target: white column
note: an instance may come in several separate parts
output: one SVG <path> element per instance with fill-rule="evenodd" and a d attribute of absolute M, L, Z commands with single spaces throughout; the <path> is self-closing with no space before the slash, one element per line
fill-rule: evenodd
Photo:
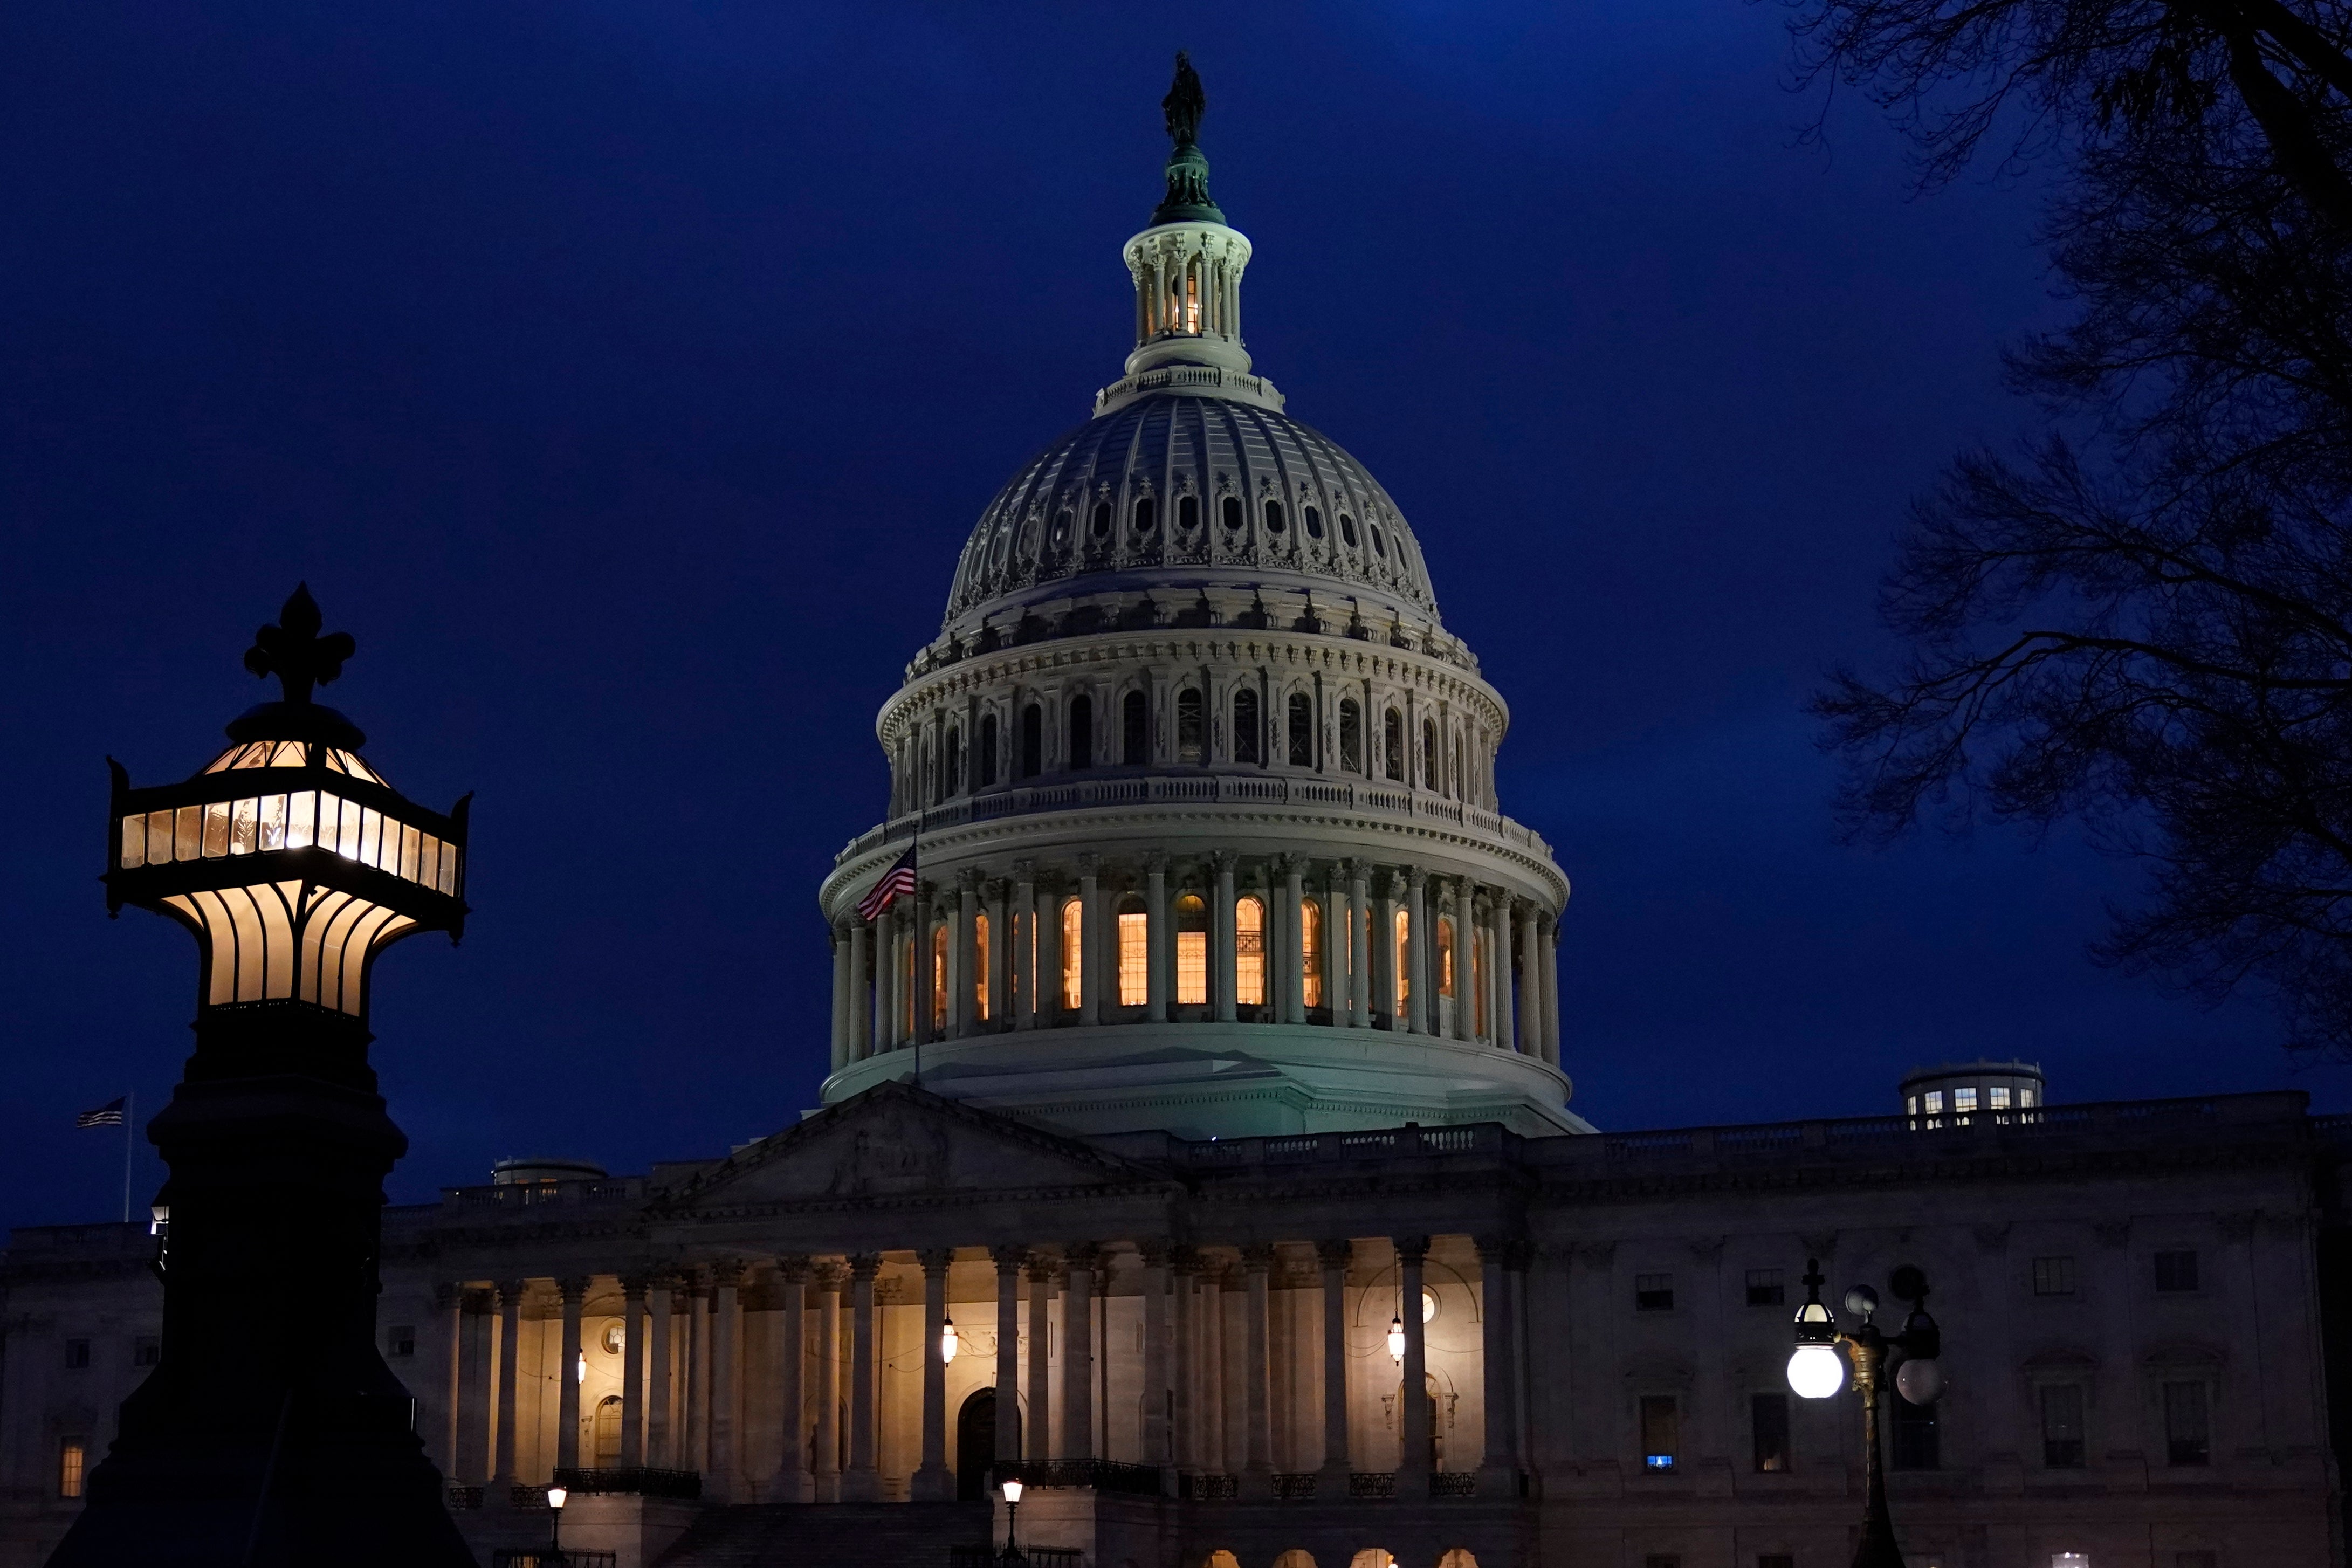
<path fill-rule="evenodd" d="M 688 1363 L 685 1424 L 688 1456 L 684 1468 L 702 1472 L 707 1481 L 711 1479 L 710 1447 L 711 1341 L 710 1288 L 698 1279 L 689 1281 L 688 1331 L 684 1348 Z"/>
<path fill-rule="evenodd" d="M 838 1339 L 838 1303 L 843 1276 L 840 1264 L 829 1261 L 818 1266 L 812 1276 L 816 1288 L 813 1362 L 816 1406 L 813 1490 L 815 1502 L 842 1501 L 840 1466 L 840 1361 Z"/>
<path fill-rule="evenodd" d="M 1042 1462 L 1055 1458 L 1052 1445 L 1053 1420 L 1050 1407 L 1051 1321 L 1050 1301 L 1055 1268 L 1048 1258 L 1034 1255 L 1029 1262 L 1028 1384 L 1024 1458 Z"/>
<path fill-rule="evenodd" d="M 936 883 L 919 882 L 914 903 L 911 989 L 914 1004 L 910 1042 L 930 1043 L 941 1035 L 934 1021 L 938 1009 L 935 995 L 936 976 L 933 942 Z"/>
<path fill-rule="evenodd" d="M 1492 897 L 1489 980 L 1494 999 L 1490 1014 L 1492 1041 L 1498 1049 L 1517 1049 L 1517 1042 L 1511 979 L 1514 895 L 1498 889 Z"/>
<path fill-rule="evenodd" d="M 1351 1467 L 1349 1447 L 1345 1282 L 1352 1254 L 1351 1242 L 1341 1239 L 1318 1242 L 1318 1260 L 1321 1269 L 1323 1335 L 1323 1373 L 1322 1378 L 1323 1453 L 1318 1495 L 1336 1500 L 1345 1496 Z"/>
<path fill-rule="evenodd" d="M 558 1407 L 554 1468 L 571 1469 L 579 1468 L 580 1384 L 576 1372 L 582 1351 L 582 1314 L 583 1299 L 591 1281 L 584 1277 L 572 1277 L 557 1280 L 562 1316 L 562 1343 L 558 1377 Z"/>
<path fill-rule="evenodd" d="M 1172 1248 L 1171 1260 L 1173 1272 L 1173 1338 L 1171 1462 L 1186 1472 L 1201 1468 L 1197 1415 L 1197 1289 L 1199 1272 L 1199 1258 L 1189 1246 Z"/>
<path fill-rule="evenodd" d="M 1081 856 L 1080 891 L 1081 909 L 1080 999 L 1080 1023 L 1089 1026 L 1100 1023 L 1103 978 L 1107 973 L 1116 979 L 1116 968 L 1106 966 L 1097 858 L 1091 854 Z"/>
<path fill-rule="evenodd" d="M 1211 978 L 1216 1021 L 1231 1023 L 1237 1020 L 1237 986 L 1235 944 L 1235 857 L 1232 852 L 1220 850 L 1212 856 L 1215 877 L 1211 938 Z"/>
<path fill-rule="evenodd" d="M 1020 1458 L 1020 1280 L 1026 1252 L 1019 1247 L 998 1246 L 991 1250 L 997 1283 L 997 1344 L 995 1372 L 995 1453 L 1001 1462 L 1011 1463 Z"/>
<path fill-rule="evenodd" d="M 852 1330 L 850 1365 L 850 1463 L 843 1480 L 843 1501 L 878 1501 L 880 1493 L 877 1455 L 877 1379 L 874 1286 L 881 1259 L 877 1253 L 864 1253 L 850 1257 Z"/>
<path fill-rule="evenodd" d="M 1041 990 L 1051 982 L 1045 966 L 1045 945 L 1041 940 L 1037 922 L 1039 914 L 1034 861 L 1024 858 L 1016 862 L 1013 892 L 1013 917 L 1015 928 L 1009 932 L 1008 959 L 1013 977 L 1012 987 L 1013 1027 L 1023 1030 L 1037 1027 Z"/>
<path fill-rule="evenodd" d="M 848 930 L 850 983 L 845 1053 L 848 1061 L 861 1060 L 872 1053 L 872 1035 L 876 993 L 869 958 L 869 927 L 866 922 L 853 922 Z"/>
<path fill-rule="evenodd" d="M 980 907 L 979 872 L 968 868 L 957 875 L 959 896 L 955 927 L 951 939 L 951 1005 L 949 1011 L 954 1038 L 966 1038 L 976 1033 L 977 971 L 977 928 Z"/>
<path fill-rule="evenodd" d="M 986 971 L 988 1009 L 983 1026 L 991 1033 L 1008 1029 L 1013 1009 L 1013 986 L 1010 984 L 1015 932 L 1009 902 L 1010 884 L 1002 878 L 988 883 L 989 938 Z"/>
<path fill-rule="evenodd" d="M 1412 1034 L 1432 1033 L 1432 971 L 1428 957 L 1433 950 L 1428 917 L 1425 873 L 1416 866 L 1406 868 L 1407 939 L 1405 963 L 1407 987 L 1405 1027 Z"/>
<path fill-rule="evenodd" d="M 782 1329 L 778 1348 L 777 1387 L 781 1436 L 780 1464 L 768 1491 L 771 1502 L 806 1503 L 814 1500 L 813 1479 L 809 1467 L 810 1434 L 804 1374 L 806 1363 L 805 1326 L 810 1261 L 804 1255 L 792 1254 L 778 1259 L 778 1273 L 781 1283 Z"/>
<path fill-rule="evenodd" d="M 1559 931 L 1556 916 L 1543 934 L 1540 971 L 1544 999 L 1545 1059 L 1557 1068 L 1562 1063 L 1558 965 Z"/>
<path fill-rule="evenodd" d="M 1397 1237 L 1394 1241 L 1401 1276 L 1397 1315 L 1402 1321 L 1405 1342 L 1401 1380 L 1399 1423 L 1401 1444 L 1397 1487 L 1399 1498 L 1418 1500 L 1428 1496 L 1432 1436 L 1423 1318 L 1423 1264 L 1428 1246 L 1427 1237 Z"/>
<path fill-rule="evenodd" d="M 461 1290 L 457 1313 L 460 1332 L 454 1461 L 450 1471 L 453 1482 L 468 1485 L 484 1483 L 491 1474 L 493 1461 L 488 1450 L 490 1422 L 490 1363 L 495 1316 L 492 1299 L 487 1293 Z"/>
<path fill-rule="evenodd" d="M 645 1465 L 642 1424 L 644 1417 L 645 1309 L 647 1281 L 642 1274 L 625 1275 L 621 1281 L 624 1299 L 621 1438 L 618 1464 L 626 1468 Z"/>
<path fill-rule="evenodd" d="M 835 928 L 829 931 L 833 977 L 830 1042 L 830 1071 L 838 1072 L 848 1061 L 848 1021 L 851 992 L 848 943 L 842 930 Z"/>
<path fill-rule="evenodd" d="M 1454 1019 L 1453 1038 L 1466 1042 L 1475 1037 L 1476 1005 L 1474 993 L 1477 965 L 1475 961 L 1475 888 L 1468 878 L 1459 878 L 1454 881 Z"/>
<path fill-rule="evenodd" d="M 1371 1025 L 1370 1003 L 1370 938 L 1371 905 L 1369 894 L 1369 866 L 1361 859 L 1348 862 L 1349 920 L 1348 929 L 1349 1026 L 1368 1029 Z"/>
<path fill-rule="evenodd" d="M 1390 1031 L 1402 1033 L 1408 1028 L 1400 1002 L 1400 949 L 1397 938 L 1397 914 L 1402 904 L 1402 872 L 1392 870 L 1385 873 L 1381 893 L 1376 901 L 1370 938 L 1373 987 L 1372 1008 L 1375 1016 L 1385 1018 Z"/>
<path fill-rule="evenodd" d="M 953 1501 L 956 1494 L 956 1478 L 946 1463 L 946 1363 L 942 1356 L 941 1342 L 947 1316 L 948 1274 L 953 1253 L 948 1248 L 929 1248 L 919 1254 L 924 1282 L 924 1330 L 921 1401 L 920 1462 L 911 1479 L 909 1496 L 915 1501 Z"/>
<path fill-rule="evenodd" d="M 1062 912 L 1064 899 L 1061 878 L 1050 876 L 1041 880 L 1037 889 L 1036 1000 L 1039 1010 L 1038 1027 L 1049 1027 L 1057 1023 L 1065 1001 Z"/>
<path fill-rule="evenodd" d="M 1304 875 L 1300 858 L 1294 855 L 1282 857 L 1286 907 L 1280 911 L 1284 928 L 1285 963 L 1282 983 L 1283 1022 L 1293 1024 L 1305 1023 L 1305 956 L 1303 938 Z"/>
<path fill-rule="evenodd" d="M 903 900 L 881 914 L 873 924 L 878 1017 L 876 1033 L 877 1051 L 888 1052 L 903 1043 L 902 1022 L 904 1015 L 898 939 L 903 921 Z"/>
<path fill-rule="evenodd" d="M 1064 1416 L 1061 1457 L 1075 1459 L 1095 1458 L 1092 1400 L 1094 1377 L 1092 1342 L 1092 1300 L 1094 1273 L 1100 1258 L 1100 1249 L 1093 1244 L 1077 1244 L 1066 1248 L 1066 1279 L 1064 1300 Z"/>
<path fill-rule="evenodd" d="M 1539 1058 L 1543 1056 L 1542 1026 L 1543 1010 L 1536 907 L 1531 900 L 1520 900 L 1517 908 L 1517 972 L 1518 978 L 1517 1048 L 1521 1054 Z"/>
<path fill-rule="evenodd" d="M 1171 1016 L 1173 938 L 1166 885 L 1166 855 L 1154 851 L 1146 857 L 1147 963 L 1147 1021 L 1168 1022 Z"/>

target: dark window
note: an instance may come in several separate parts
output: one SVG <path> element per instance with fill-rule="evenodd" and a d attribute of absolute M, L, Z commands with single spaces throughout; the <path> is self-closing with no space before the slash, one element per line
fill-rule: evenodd
<path fill-rule="evenodd" d="M 944 748 L 943 795 L 952 796 L 961 792 L 963 773 L 963 755 L 960 731 L 951 727 L 947 732 Z"/>
<path fill-rule="evenodd" d="M 1291 695 L 1288 703 L 1288 760 L 1291 766 L 1311 767 L 1314 762 L 1312 700 L 1304 693 Z"/>
<path fill-rule="evenodd" d="M 1021 777 L 1035 776 L 1042 769 L 1043 743 L 1043 723 L 1041 704 L 1031 703 L 1024 709 L 1021 721 L 1019 768 Z"/>
<path fill-rule="evenodd" d="M 1132 510 L 1133 527 L 1138 533 L 1150 532 L 1155 525 L 1155 503 L 1150 498 L 1142 498 L 1134 502 Z"/>
<path fill-rule="evenodd" d="M 1339 520 L 1341 536 L 1345 544 L 1351 549 L 1357 547 L 1358 540 L 1354 521 L 1348 514 L 1342 513 Z"/>
<path fill-rule="evenodd" d="M 1066 548 L 1069 540 L 1073 521 L 1072 514 L 1067 509 L 1056 512 L 1051 537 L 1051 543 L 1056 551 Z"/>
<path fill-rule="evenodd" d="M 2201 1381 L 2168 1382 L 2163 1384 L 2163 1402 L 2168 1449 L 2168 1464 L 2174 1466 L 2204 1466 L 2210 1462 L 2210 1439 L 2208 1384 Z"/>
<path fill-rule="evenodd" d="M 2063 1296 L 2074 1294 L 2074 1259 L 2070 1257 L 2048 1257 L 2032 1259 L 2033 1292 L 2039 1296 Z"/>
<path fill-rule="evenodd" d="M 1746 1272 L 1746 1300 L 1748 1307 L 1785 1305 L 1785 1290 L 1782 1269 L 1752 1269 Z"/>
<path fill-rule="evenodd" d="M 1098 503 L 1094 509 L 1090 523 L 1090 532 L 1097 540 L 1107 538 L 1110 531 L 1112 510 L 1111 504 L 1108 500 Z"/>
<path fill-rule="evenodd" d="M 1188 531 L 1198 528 L 1200 520 L 1199 498 L 1190 495 L 1180 498 L 1179 508 L 1179 527 Z"/>
<path fill-rule="evenodd" d="M 1937 1405 L 1916 1405 L 1897 1394 L 1889 1403 L 1892 1414 L 1891 1463 L 1898 1470 L 1935 1470 L 1940 1464 Z"/>
<path fill-rule="evenodd" d="M 1148 699 L 1140 690 L 1128 693 L 1122 702 L 1122 759 L 1128 765 L 1141 765 L 1150 763 L 1148 710 Z"/>
<path fill-rule="evenodd" d="M 1385 711 L 1383 727 L 1384 761 L 1386 776 L 1392 781 L 1401 782 L 1404 781 L 1406 761 L 1402 716 L 1399 710 L 1391 707 Z"/>
<path fill-rule="evenodd" d="M 1093 721 L 1090 698 L 1083 693 L 1073 698 L 1070 704 L 1068 735 L 1069 746 L 1068 767 L 1073 770 L 1090 768 L 1094 753 Z"/>
<path fill-rule="evenodd" d="M 1323 520 L 1319 510 L 1316 506 L 1308 505 L 1303 508 L 1302 515 L 1306 530 L 1311 537 L 1321 538 L 1323 533 Z"/>
<path fill-rule="evenodd" d="M 2044 1466 L 2053 1468 L 2082 1468 L 2087 1461 L 2084 1415 L 2084 1391 L 2079 1384 L 2045 1384 L 2039 1391 Z"/>
<path fill-rule="evenodd" d="M 1755 1470 L 1765 1474 L 1789 1471 L 1790 1452 L 1788 1395 L 1778 1394 L 1761 1394 L 1751 1395 L 1751 1419 Z"/>
<path fill-rule="evenodd" d="M 1642 1452 L 1644 1470 L 1658 1472 L 1673 1470 L 1678 1452 L 1679 1428 L 1678 1403 L 1674 1396 L 1642 1396 L 1639 1405 Z"/>
<path fill-rule="evenodd" d="M 1383 531 L 1376 522 L 1368 525 L 1370 539 L 1376 554 L 1384 558 L 1388 552 Z"/>
<path fill-rule="evenodd" d="M 989 713 L 982 718 L 979 727 L 979 741 L 974 759 L 976 784 L 980 788 L 992 786 L 997 781 L 999 742 L 999 721 L 996 714 Z"/>
<path fill-rule="evenodd" d="M 415 1352 L 415 1331 L 414 1325 L 394 1325 L 387 1328 L 385 1354 L 390 1358 L 412 1358 Z"/>
<path fill-rule="evenodd" d="M 1228 495 L 1221 501 L 1221 514 L 1223 524 L 1227 530 L 1237 531 L 1242 527 L 1244 520 L 1243 507 L 1239 498 Z"/>
<path fill-rule="evenodd" d="M 2189 1292 L 2199 1289 L 2199 1255 L 2193 1250 L 2158 1251 L 2154 1256 L 2155 1289 L 2161 1292 Z"/>
<path fill-rule="evenodd" d="M 1205 755 L 1205 713 L 1203 694 L 1196 689 L 1187 689 L 1179 692 L 1176 703 L 1177 748 L 1179 762 L 1200 763 Z"/>
<path fill-rule="evenodd" d="M 1234 705 L 1234 752 L 1236 762 L 1251 763 L 1263 763 L 1263 738 L 1257 692 L 1244 689 L 1235 694 Z"/>
<path fill-rule="evenodd" d="M 1422 784 L 1424 789 L 1435 790 L 1441 788 L 1438 761 L 1437 732 L 1433 721 L 1424 721 L 1423 731 Z"/>
<path fill-rule="evenodd" d="M 133 1365 L 141 1367 L 151 1367 L 160 1364 L 161 1353 L 160 1339 L 153 1336 L 141 1336 L 134 1340 L 133 1353 Z"/>
<path fill-rule="evenodd" d="M 1353 699 L 1344 699 L 1339 705 L 1340 758 L 1343 770 L 1360 773 L 1362 770 L 1362 728 L 1360 708 Z"/>
<path fill-rule="evenodd" d="M 68 1370 L 83 1370 L 90 1366 L 90 1342 L 87 1339 L 75 1338 L 64 1341 L 64 1367 Z"/>
<path fill-rule="evenodd" d="M 1281 533 L 1286 526 L 1282 502 L 1270 500 L 1265 503 L 1264 510 L 1265 527 L 1271 533 Z"/>
<path fill-rule="evenodd" d="M 1670 1311 L 1674 1306 L 1673 1279 L 1670 1274 L 1637 1274 L 1635 1280 L 1635 1304 L 1638 1311 Z"/>

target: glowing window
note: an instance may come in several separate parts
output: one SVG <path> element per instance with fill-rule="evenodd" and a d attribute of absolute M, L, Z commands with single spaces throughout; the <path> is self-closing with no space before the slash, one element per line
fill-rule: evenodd
<path fill-rule="evenodd" d="M 1148 1000 L 1149 917 L 1138 901 L 1130 900 L 1120 909 L 1118 918 L 1118 1005 L 1122 1006 L 1142 1006 Z"/>
<path fill-rule="evenodd" d="M 992 999 L 990 988 L 991 965 L 990 961 L 991 924 L 989 917 L 984 911 L 976 915 L 974 937 L 974 972 L 973 980 L 976 1017 L 984 1022 L 992 1018 Z"/>
<path fill-rule="evenodd" d="M 2009 1109 L 2011 1101 L 2011 1095 L 2009 1087 L 2005 1085 L 1994 1085 L 1988 1088 L 1988 1107 L 1991 1110 L 1998 1110 Z"/>
<path fill-rule="evenodd" d="M 1311 900 L 1302 900 L 1300 910 L 1301 945 L 1300 960 L 1306 1006 L 1320 1007 L 1324 1002 L 1323 973 L 1323 919 L 1319 901 Z"/>
<path fill-rule="evenodd" d="M 1248 1005 L 1263 1005 L 1265 1002 L 1265 904 L 1256 897 L 1244 897 L 1235 901 L 1234 964 L 1237 1002 Z"/>
<path fill-rule="evenodd" d="M 1940 1114 L 1944 1107 L 1944 1096 L 1942 1090 L 1930 1090 L 1924 1097 L 1924 1109 L 1927 1113 L 1932 1115 Z"/>
<path fill-rule="evenodd" d="M 1062 972 L 1063 1008 L 1076 1010 L 1082 1004 L 1083 901 L 1074 898 L 1065 900 L 1062 909 Z"/>
<path fill-rule="evenodd" d="M 58 1497 L 66 1499 L 78 1499 L 83 1496 L 87 1447 L 85 1438 L 62 1438 L 59 1447 L 58 1479 Z"/>
<path fill-rule="evenodd" d="M 1393 973 L 1396 976 L 1396 1003 L 1402 1009 L 1410 1000 L 1412 977 L 1410 959 L 1410 910 L 1400 908 L 1395 912 L 1393 923 Z"/>
<path fill-rule="evenodd" d="M 1453 919 L 1440 916 L 1435 926 L 1439 994 L 1447 998 L 1456 995 L 1454 956 L 1454 931 Z"/>
<path fill-rule="evenodd" d="M 935 1030 L 943 1029 L 946 1022 L 949 990 L 948 960 L 948 928 L 941 924 L 934 927 L 931 935 L 931 976 L 930 981 L 931 1023 Z"/>
<path fill-rule="evenodd" d="M 1208 951 L 1209 940 L 1207 910 L 1202 898 L 1188 893 L 1178 899 L 1174 906 L 1176 989 L 1175 1000 L 1179 1005 L 1200 1005 L 1208 1003 Z"/>
<path fill-rule="evenodd" d="M 1953 1108 L 1956 1112 L 1966 1114 L 1974 1112 L 1977 1108 L 1978 1092 L 1973 1086 L 1958 1088 L 1954 1090 Z"/>

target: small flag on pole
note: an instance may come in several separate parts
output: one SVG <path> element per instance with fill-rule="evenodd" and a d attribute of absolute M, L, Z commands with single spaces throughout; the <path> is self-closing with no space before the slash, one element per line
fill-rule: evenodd
<path fill-rule="evenodd" d="M 912 896 L 916 889 L 916 846 L 910 847 L 887 869 L 856 907 L 859 919 L 870 921 L 887 910 L 899 896 Z"/>
<path fill-rule="evenodd" d="M 119 1097 L 104 1106 L 79 1113 L 76 1119 L 76 1127 L 79 1129 L 126 1125 L 125 1108 L 127 1097 Z"/>

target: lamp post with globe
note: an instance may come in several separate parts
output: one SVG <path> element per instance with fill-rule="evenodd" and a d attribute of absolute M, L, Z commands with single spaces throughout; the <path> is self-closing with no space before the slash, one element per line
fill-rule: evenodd
<path fill-rule="evenodd" d="M 1025 1564 L 1026 1559 L 1017 1547 L 1017 1508 L 1024 1489 L 1024 1483 L 1013 1477 L 1005 1477 L 999 1485 L 1007 1508 L 1007 1541 L 999 1559 L 1000 1563 L 1011 1568 L 1014 1565 Z"/>
<path fill-rule="evenodd" d="M 1853 1330 L 1843 1330 L 1820 1296 L 1823 1279 L 1816 1259 L 1808 1258 L 1807 1298 L 1794 1321 L 1796 1345 L 1787 1367 L 1790 1390 L 1808 1400 L 1833 1397 L 1845 1380 L 1845 1358 L 1852 1361 L 1853 1387 L 1863 1402 L 1866 1510 L 1853 1568 L 1905 1568 L 1886 1503 L 1879 1422 L 1879 1393 L 1891 1360 L 1897 1394 L 1913 1405 L 1930 1405 L 1941 1392 L 1940 1331 L 1924 1305 L 1929 1288 L 1924 1272 L 1907 1264 L 1895 1270 L 1889 1283 L 1894 1295 L 1913 1304 L 1901 1330 L 1890 1336 L 1872 1321 L 1880 1302 L 1876 1292 L 1867 1286 L 1854 1286 L 1843 1300 L 1847 1313 L 1860 1321 Z"/>

